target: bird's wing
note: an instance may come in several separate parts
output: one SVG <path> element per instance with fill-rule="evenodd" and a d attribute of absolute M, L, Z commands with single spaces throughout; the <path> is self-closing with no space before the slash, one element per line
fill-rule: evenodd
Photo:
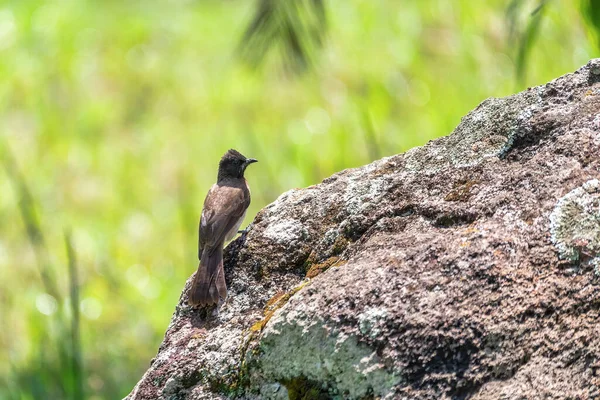
<path fill-rule="evenodd" d="M 199 259 L 204 247 L 212 248 L 223 245 L 226 236 L 236 224 L 243 215 L 249 205 L 250 198 L 246 190 L 238 185 L 221 185 L 215 184 L 211 188 L 205 200 L 199 228 Z"/>

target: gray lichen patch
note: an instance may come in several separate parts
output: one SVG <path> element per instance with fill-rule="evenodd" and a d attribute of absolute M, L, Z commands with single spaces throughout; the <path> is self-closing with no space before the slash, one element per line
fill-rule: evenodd
<path fill-rule="evenodd" d="M 263 380 L 267 382 L 287 382 L 302 377 L 332 392 L 342 394 L 347 398 L 357 399 L 370 395 L 383 398 L 390 398 L 392 389 L 400 382 L 400 378 L 385 366 L 375 350 L 358 342 L 357 336 L 344 334 L 320 318 L 312 318 L 313 313 L 311 307 L 302 307 L 302 299 L 294 299 L 294 307 L 284 307 L 271 320 L 264 332 L 260 343 L 259 370 Z"/>
<path fill-rule="evenodd" d="M 586 182 L 581 186 L 568 193 L 559 200 L 550 216 L 550 226 L 551 238 L 561 258 L 573 261 L 581 260 L 582 256 L 592 260 L 600 255 L 600 183 L 596 178 Z M 595 265 L 599 263 L 596 261 L 591 262 Z"/>
<path fill-rule="evenodd" d="M 477 108 L 466 115 L 455 129 L 451 135 L 429 143 L 425 146 L 415 148 L 407 152 L 405 156 L 407 170 L 417 172 L 432 174 L 449 167 L 461 168 L 479 165 L 487 159 L 498 157 L 504 157 L 512 148 L 518 138 L 530 133 L 531 127 L 530 121 L 537 111 L 541 108 L 543 88 L 539 87 L 505 98 L 490 98 L 481 103 Z"/>
<path fill-rule="evenodd" d="M 388 314 L 386 308 L 371 308 L 358 315 L 359 326 L 360 332 L 364 335 L 374 339 L 378 337 L 381 334 L 385 327 L 386 318 Z"/>
<path fill-rule="evenodd" d="M 357 179 L 348 181 L 348 184 L 342 198 L 345 210 L 348 215 L 353 215 L 358 214 L 376 205 L 381 196 L 386 194 L 392 182 L 391 178 L 384 176 L 382 176 L 367 180 L 361 180 Z"/>
<path fill-rule="evenodd" d="M 299 221 L 292 219 L 285 219 L 271 224 L 264 230 L 263 235 L 273 240 L 278 243 L 290 243 L 305 238 L 308 234 L 307 230 Z"/>
<path fill-rule="evenodd" d="M 265 384 L 260 388 L 259 392 L 262 398 L 272 400 L 288 400 L 290 397 L 287 388 L 279 382 L 274 382 L 276 383 L 271 383 Z"/>

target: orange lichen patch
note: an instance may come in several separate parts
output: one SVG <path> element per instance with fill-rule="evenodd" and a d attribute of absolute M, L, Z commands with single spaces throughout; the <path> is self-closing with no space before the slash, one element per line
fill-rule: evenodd
<path fill-rule="evenodd" d="M 479 231 L 472 223 L 471 225 L 467 227 L 464 231 L 465 234 L 469 234 L 474 233 L 480 232 Z"/>
<path fill-rule="evenodd" d="M 204 328 L 202 328 L 197 330 L 192 334 L 191 338 L 194 339 L 201 339 L 205 337 L 207 333 L 207 330 Z"/>
<path fill-rule="evenodd" d="M 269 314 L 269 315 L 264 318 L 260 320 L 250 327 L 250 331 L 253 332 L 258 332 L 262 331 L 265 325 L 268 321 L 272 315 L 272 313 Z"/>
<path fill-rule="evenodd" d="M 309 255 L 305 261 L 303 267 L 306 270 L 304 271 L 308 271 L 312 265 L 316 262 L 316 253 L 313 251 L 311 251 Z"/>
<path fill-rule="evenodd" d="M 350 242 L 347 238 L 341 235 L 336 238 L 336 239 L 332 247 L 332 251 L 334 255 L 337 255 L 342 253 L 348 246 Z"/>
<path fill-rule="evenodd" d="M 330 257 L 322 263 L 317 264 L 313 264 L 306 273 L 306 277 L 311 278 L 311 279 L 333 266 L 337 266 L 345 264 L 347 262 L 344 260 L 342 260 L 338 257 Z"/>
<path fill-rule="evenodd" d="M 296 293 L 306 285 L 310 281 L 304 281 L 300 283 L 300 284 L 293 288 L 287 293 L 279 292 L 268 301 L 265 307 L 263 317 L 264 318 L 254 324 L 250 329 L 251 332 L 258 332 L 263 330 L 266 324 L 277 310 L 287 303 L 288 300 Z"/>
<path fill-rule="evenodd" d="M 397 166 L 393 163 L 387 163 L 382 166 L 381 166 L 370 174 L 371 178 L 379 177 L 385 175 L 391 174 L 397 170 Z"/>
<path fill-rule="evenodd" d="M 251 326 L 250 331 L 253 332 L 261 332 L 266 324 L 277 310 L 287 303 L 290 298 L 307 284 L 310 282 L 308 281 L 304 281 L 287 292 L 279 291 L 271 298 L 267 302 L 264 309 L 263 318 Z M 343 265 L 348 261 L 338 258 L 340 257 L 330 257 L 322 263 L 316 264 L 311 264 L 305 277 L 313 278 L 331 267 Z M 314 255 L 312 252 L 308 259 L 312 261 L 314 259 Z"/>
<path fill-rule="evenodd" d="M 461 242 L 460 247 L 468 247 L 471 243 L 470 241 L 466 241 L 462 243 Z"/>
<path fill-rule="evenodd" d="M 471 196 L 471 189 L 480 182 L 477 180 L 464 180 L 455 183 L 453 188 L 446 196 L 444 200 L 447 201 L 459 201 L 463 202 L 468 200 Z"/>
<path fill-rule="evenodd" d="M 590 89 L 588 89 L 585 93 L 585 95 L 586 97 L 594 94 L 594 92 Z"/>
<path fill-rule="evenodd" d="M 269 311 L 273 306 L 277 304 L 282 297 L 286 295 L 286 293 L 282 291 L 278 291 L 272 298 L 268 300 L 265 306 L 265 312 Z"/>

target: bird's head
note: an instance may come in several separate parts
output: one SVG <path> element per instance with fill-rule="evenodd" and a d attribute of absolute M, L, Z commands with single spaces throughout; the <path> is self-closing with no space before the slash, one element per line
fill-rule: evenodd
<path fill-rule="evenodd" d="M 252 158 L 247 158 L 237 151 L 233 149 L 229 149 L 223 156 L 220 161 L 219 166 L 218 179 L 219 181 L 226 178 L 243 178 L 246 167 L 251 164 L 257 162 L 257 160 Z"/>

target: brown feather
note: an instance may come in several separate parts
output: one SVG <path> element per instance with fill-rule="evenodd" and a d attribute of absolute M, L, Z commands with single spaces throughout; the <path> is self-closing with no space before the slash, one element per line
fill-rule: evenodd
<path fill-rule="evenodd" d="M 226 299 L 227 291 L 223 266 L 223 246 L 226 240 L 233 239 L 244 217 L 250 202 L 250 193 L 244 178 L 227 178 L 212 186 L 205 200 L 199 228 L 199 243 L 198 254 L 200 263 L 189 294 L 189 300 L 192 305 L 206 305 L 217 304 L 220 298 Z"/>

